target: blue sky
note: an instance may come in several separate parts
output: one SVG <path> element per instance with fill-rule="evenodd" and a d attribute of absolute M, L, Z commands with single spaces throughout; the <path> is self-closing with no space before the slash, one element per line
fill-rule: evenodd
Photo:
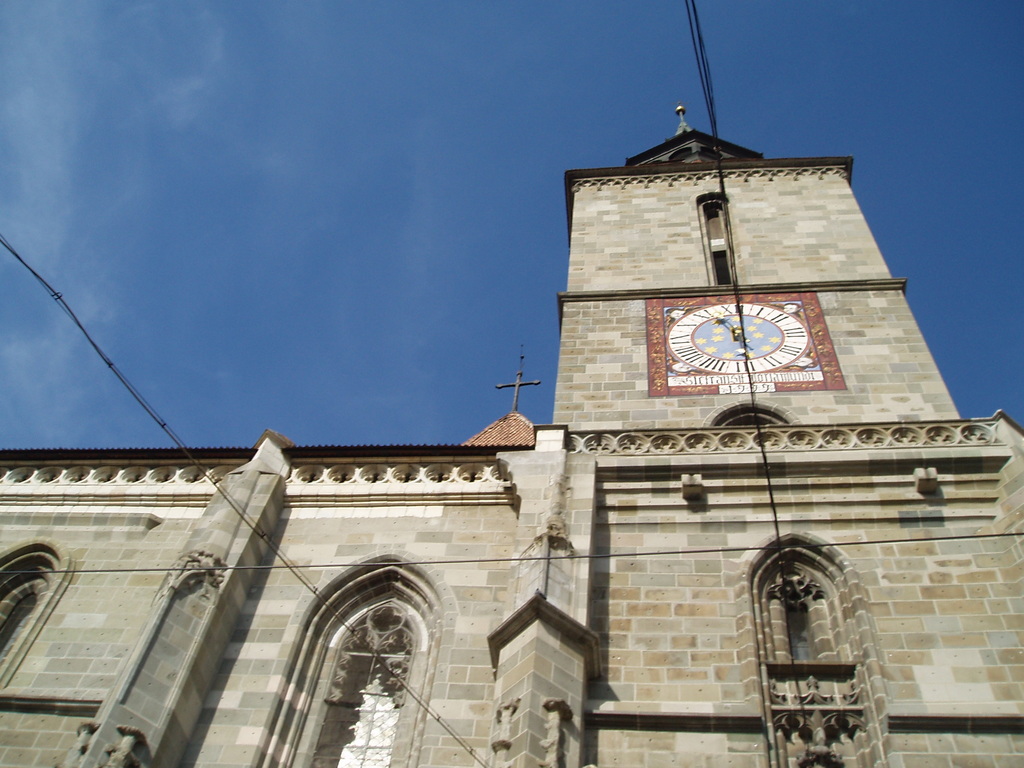
<path fill-rule="evenodd" d="M 457 444 L 509 410 L 512 393 L 493 386 L 513 379 L 523 344 L 527 378 L 545 382 L 523 392 L 519 408 L 538 424 L 550 421 L 558 343 L 556 292 L 565 288 L 567 246 L 562 175 L 565 169 L 615 165 L 673 134 L 677 99 L 689 104 L 688 122 L 708 131 L 682 2 L 316 2 L 57 2 L 14 0 L 0 5 L 0 232 L 64 294 L 102 346 L 189 445 L 250 446 L 269 427 L 303 444 Z M 779 2 L 719 0 L 700 4 L 723 138 L 775 157 L 853 155 L 855 192 L 894 275 L 909 278 L 908 297 L 964 417 L 989 416 L 1000 407 L 1021 420 L 1021 344 L 1015 312 L 1020 294 L 1024 161 L 1017 143 L 1022 136 L 1024 4 L 1017 2 Z M 0 261 L 0 447 L 160 447 L 169 441 L 126 394 L 51 300 L 11 258 Z"/>

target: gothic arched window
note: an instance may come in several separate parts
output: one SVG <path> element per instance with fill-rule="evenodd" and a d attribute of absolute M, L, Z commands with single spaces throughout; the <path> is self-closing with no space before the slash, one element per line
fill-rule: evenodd
<path fill-rule="evenodd" d="M 407 679 L 415 643 L 414 624 L 408 609 L 400 603 L 390 600 L 365 611 L 342 630 L 324 701 L 326 706 L 312 761 L 313 768 L 358 768 L 390 765 L 402 708 L 406 700 Z"/>
<path fill-rule="evenodd" d="M 763 407 L 754 407 L 747 405 L 742 405 L 728 408 L 714 419 L 713 426 L 718 427 L 743 427 L 783 425 L 788 423 L 786 419 L 773 410 Z"/>
<path fill-rule="evenodd" d="M 68 576 L 67 570 L 61 568 L 61 559 L 56 550 L 45 544 L 35 543 L 18 547 L 0 557 L 0 686 L 7 684 L 57 598 L 65 586 Z"/>
<path fill-rule="evenodd" d="M 408 768 L 418 764 L 420 741 L 428 714 L 426 704 L 439 646 L 436 635 L 438 597 L 423 573 L 390 558 L 353 568 L 324 589 L 306 613 L 274 717 L 276 723 L 273 738 L 277 746 L 269 755 L 265 768 Z"/>
<path fill-rule="evenodd" d="M 773 768 L 840 766 L 862 768 L 876 764 L 883 749 L 877 738 L 867 738 L 868 728 L 879 729 L 872 678 L 867 674 L 864 638 L 870 637 L 869 621 L 863 610 L 865 603 L 848 564 L 845 569 L 825 555 L 822 545 L 810 545 L 797 535 L 790 535 L 765 552 L 761 562 L 753 567 L 750 582 L 765 705 L 773 735 L 769 762 Z"/>

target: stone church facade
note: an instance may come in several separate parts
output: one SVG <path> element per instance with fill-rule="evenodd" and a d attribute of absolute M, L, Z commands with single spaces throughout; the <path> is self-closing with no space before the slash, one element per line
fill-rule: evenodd
<path fill-rule="evenodd" d="M 533 427 L 515 412 L 460 446 L 301 447 L 268 430 L 252 449 L 196 449 L 193 461 L 172 450 L 0 451 L 0 767 L 289 768 L 371 766 L 534 768 L 714 766 L 905 768 L 1019 766 L 1024 747 L 1024 600 L 1021 533 L 1024 510 L 1024 443 L 1020 426 L 1002 412 L 989 419 L 960 419 L 904 298 L 904 281 L 891 277 L 851 193 L 849 158 L 771 159 L 722 141 L 719 165 L 711 136 L 684 128 L 674 138 L 616 167 L 567 172 L 570 243 L 568 290 L 561 294 L 561 351 L 553 424 Z"/>

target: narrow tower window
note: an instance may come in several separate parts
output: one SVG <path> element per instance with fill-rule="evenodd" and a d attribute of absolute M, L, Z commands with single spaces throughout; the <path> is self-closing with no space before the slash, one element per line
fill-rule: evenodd
<path fill-rule="evenodd" d="M 827 620 L 811 615 L 825 608 L 825 591 L 803 568 L 791 566 L 778 576 L 779 580 L 768 588 L 767 595 L 770 601 L 780 607 L 785 614 L 779 616 L 784 632 L 778 634 L 775 645 L 777 651 L 786 651 L 792 661 L 805 661 L 817 659 L 825 638 L 815 636 L 814 618 L 819 618 L 819 623 L 827 624 Z"/>
<path fill-rule="evenodd" d="M 730 263 L 727 237 L 725 201 L 716 197 L 699 202 L 703 219 L 705 237 L 710 260 L 712 276 L 716 285 L 728 285 L 734 283 Z"/>

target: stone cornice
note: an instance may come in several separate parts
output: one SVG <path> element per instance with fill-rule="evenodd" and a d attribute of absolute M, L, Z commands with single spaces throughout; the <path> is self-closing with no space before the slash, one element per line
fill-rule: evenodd
<path fill-rule="evenodd" d="M 464 462 L 333 464 L 304 464 L 292 468 L 286 489 L 286 498 L 292 507 L 337 507 L 341 515 L 343 507 L 393 507 L 392 514 L 400 512 L 399 507 L 411 505 L 473 505 L 510 503 L 511 484 L 499 462 L 475 462 L 471 460 Z"/>
<path fill-rule="evenodd" d="M 658 731 L 757 733 L 763 730 L 763 718 L 757 714 L 641 712 L 631 711 L 589 711 L 584 714 L 584 721 L 587 728 L 623 730 Z M 901 733 L 982 733 L 993 734 L 1020 733 L 1024 727 L 1024 715 L 1010 715 L 926 714 L 922 715 L 890 715 L 888 719 L 889 731 Z"/>
<path fill-rule="evenodd" d="M 732 297 L 738 288 L 732 286 L 691 286 L 681 287 L 658 287 L 597 291 L 575 291 L 559 292 L 558 297 L 560 305 L 572 302 L 626 300 L 654 298 L 679 298 L 720 295 Z M 905 292 L 906 278 L 889 278 L 866 280 L 769 283 L 738 286 L 740 294 L 786 292 L 792 293 L 801 292 L 827 293 L 832 292 L 892 291 Z"/>
<path fill-rule="evenodd" d="M 102 702 L 98 700 L 68 698 L 52 696 L 42 696 L 22 694 L 2 694 L 0 698 L 0 712 L 29 713 L 84 718 L 90 718 L 95 716 Z"/>
<path fill-rule="evenodd" d="M 890 732 L 907 733 L 924 733 L 1019 734 L 1024 732 L 1024 715 L 933 714 L 922 714 L 910 715 L 890 714 L 887 719 Z"/>
<path fill-rule="evenodd" d="M 761 714 L 686 713 L 622 711 L 590 711 L 584 713 L 585 727 L 597 729 L 682 732 L 759 733 L 764 730 L 764 722 Z"/>
<path fill-rule="evenodd" d="M 573 183 L 570 193 L 574 194 L 583 189 L 602 189 L 610 187 L 648 187 L 658 184 L 663 184 L 669 187 L 684 185 L 699 186 L 709 182 L 718 182 L 718 176 L 715 170 L 639 176 L 619 176 L 581 179 Z M 725 177 L 731 181 L 747 182 L 751 180 L 760 179 L 771 181 L 782 178 L 793 178 L 811 177 L 822 179 L 829 177 L 836 177 L 848 182 L 850 177 L 844 168 L 832 166 L 818 166 L 820 167 L 740 169 L 725 172 Z"/>
<path fill-rule="evenodd" d="M 774 452 L 917 449 L 1004 445 L 996 430 L 996 422 L 991 420 L 960 420 L 936 422 L 871 423 L 840 425 L 776 425 L 763 427 L 760 434 L 766 450 Z M 751 453 L 760 453 L 757 431 L 750 427 L 681 430 L 577 431 L 569 434 L 571 452 L 601 455 L 693 455 Z"/>
<path fill-rule="evenodd" d="M 718 180 L 718 169 L 714 162 L 700 163 L 668 163 L 606 168 L 571 170 L 565 173 L 567 200 L 571 201 L 572 195 L 581 188 L 592 188 L 636 186 L 694 184 Z M 735 159 L 723 161 L 723 173 L 727 179 L 742 181 L 754 179 L 766 179 L 834 176 L 849 182 L 852 172 L 852 157 L 821 157 L 817 158 L 774 159 Z"/>

